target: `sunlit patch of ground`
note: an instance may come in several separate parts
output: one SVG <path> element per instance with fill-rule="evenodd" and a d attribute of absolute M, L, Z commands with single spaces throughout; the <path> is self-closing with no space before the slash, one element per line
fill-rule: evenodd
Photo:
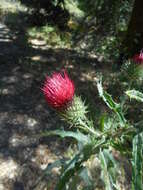
<path fill-rule="evenodd" d="M 0 155 L 0 190 L 11 190 L 12 188 L 12 181 L 15 181 L 18 175 L 19 175 L 20 169 L 21 169 L 19 164 L 15 161 L 14 160 L 14 159 L 10 157 L 6 158 L 2 158 Z"/>

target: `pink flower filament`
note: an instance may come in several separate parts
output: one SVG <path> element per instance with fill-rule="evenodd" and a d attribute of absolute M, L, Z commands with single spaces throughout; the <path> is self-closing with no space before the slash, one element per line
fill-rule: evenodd
<path fill-rule="evenodd" d="M 42 90 L 44 93 L 47 103 L 52 107 L 57 109 L 61 109 L 65 107 L 68 103 L 72 101 L 74 94 L 75 89 L 74 84 L 68 76 L 67 72 L 65 70 L 62 74 L 60 73 L 52 73 L 54 74 L 50 77 L 46 77 L 46 80 L 42 89 Z"/>

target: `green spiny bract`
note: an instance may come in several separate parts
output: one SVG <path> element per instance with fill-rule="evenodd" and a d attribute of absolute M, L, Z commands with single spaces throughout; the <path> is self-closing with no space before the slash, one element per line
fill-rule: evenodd
<path fill-rule="evenodd" d="M 143 79 L 143 65 L 141 64 L 136 63 L 131 60 L 128 61 L 123 65 L 122 70 L 122 74 L 126 76 L 129 80 L 134 80 Z"/>
<path fill-rule="evenodd" d="M 80 97 L 76 96 L 74 96 L 73 100 L 71 104 L 71 105 L 68 106 L 67 109 L 62 112 L 59 113 L 62 119 L 66 120 L 66 121 L 72 125 L 78 125 L 81 119 L 82 121 L 86 120 L 86 113 L 88 112 L 87 110 L 87 106 L 84 105 L 86 104 L 82 101 Z"/>

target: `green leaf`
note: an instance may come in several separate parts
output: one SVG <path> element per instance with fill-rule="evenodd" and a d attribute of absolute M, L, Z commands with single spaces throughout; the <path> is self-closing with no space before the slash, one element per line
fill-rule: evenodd
<path fill-rule="evenodd" d="M 74 132 L 72 131 L 58 130 L 54 130 L 50 131 L 47 131 L 41 134 L 41 136 L 44 136 L 57 135 L 63 138 L 67 137 L 71 137 L 75 139 L 79 142 L 85 144 L 89 143 L 90 141 L 90 137 L 86 135 L 85 135 L 82 133 L 78 131 Z"/>
<path fill-rule="evenodd" d="M 143 102 L 143 93 L 140 92 L 136 90 L 129 90 L 125 92 L 127 93 L 126 94 L 132 99 L 135 99 L 139 101 Z"/>
<path fill-rule="evenodd" d="M 101 139 L 97 142 L 96 143 L 95 145 L 91 143 L 90 144 L 86 144 L 80 152 L 74 156 L 71 160 L 66 166 L 61 176 L 60 177 L 59 181 L 55 189 L 56 190 L 65 190 L 66 186 L 69 182 L 70 179 L 74 176 L 75 176 L 75 173 L 79 172 L 83 167 L 83 163 L 89 159 L 91 155 L 95 153 L 95 152 L 100 149 L 98 148 L 105 144 L 105 139 L 103 139 L 105 138 Z"/>
<path fill-rule="evenodd" d="M 102 86 L 102 82 L 101 80 L 97 80 L 97 87 L 99 94 L 99 95 L 110 109 L 114 111 L 118 116 L 121 123 L 121 124 L 125 126 L 126 122 L 126 120 L 122 112 L 122 110 L 120 104 L 118 104 L 115 102 L 114 101 L 111 96 L 110 94 L 109 94 L 105 91 L 104 90 Z"/>
<path fill-rule="evenodd" d="M 105 183 L 105 186 L 106 190 L 113 190 L 110 180 L 109 173 L 108 172 L 108 168 L 104 154 L 101 150 L 100 153 L 99 157 L 100 157 L 102 171 L 103 177 L 102 177 Z"/>
<path fill-rule="evenodd" d="M 67 190 L 73 190 L 77 189 L 77 184 L 80 184 L 81 181 L 78 175 L 76 175 L 70 179 L 70 182 L 67 186 Z"/>
<path fill-rule="evenodd" d="M 132 169 L 133 169 L 132 176 L 132 190 L 143 190 L 143 132 L 139 134 L 134 137 L 133 142 L 133 152 Z"/>
<path fill-rule="evenodd" d="M 103 181 L 104 181 L 106 186 L 106 190 L 114 189 L 118 189 L 117 185 L 116 187 L 116 182 L 118 174 L 118 165 L 113 156 L 112 157 L 112 153 L 107 149 L 104 149 L 102 152 L 100 149 L 100 155 L 101 165 L 103 177 Z"/>
<path fill-rule="evenodd" d="M 60 179 L 55 189 L 56 190 L 65 190 L 66 184 L 68 184 L 69 180 L 74 176 L 75 172 L 77 172 L 83 168 L 82 164 L 86 159 L 87 161 L 87 159 L 89 155 L 86 154 L 86 150 L 87 151 L 89 154 L 89 149 L 90 151 L 92 147 L 91 143 L 90 145 L 88 145 L 84 146 L 84 149 L 74 156 L 74 157 L 66 166 L 61 176 L 60 175 Z M 88 152 L 87 150 L 85 149 L 88 149 Z"/>
<path fill-rule="evenodd" d="M 100 126 L 100 130 L 103 132 L 109 131 L 112 132 L 110 131 L 115 131 L 115 129 L 117 129 L 120 124 L 120 123 L 116 115 L 115 114 L 113 115 L 114 114 L 106 115 L 108 114 L 104 115 L 106 114 L 102 115 L 100 119 L 100 124 L 99 122 Z"/>
<path fill-rule="evenodd" d="M 106 121 L 107 116 L 104 114 L 100 117 L 99 125 L 100 123 L 100 129 L 103 133 L 105 127 Z"/>
<path fill-rule="evenodd" d="M 89 176 L 88 169 L 85 167 L 82 168 L 77 172 L 75 176 L 74 176 L 70 179 L 70 183 L 68 185 L 68 190 L 73 190 L 78 189 L 78 185 L 82 183 L 82 186 L 84 190 L 86 189 L 89 190 L 93 190 L 93 185 L 91 177 Z"/>
<path fill-rule="evenodd" d="M 109 94 L 105 91 L 104 90 L 102 84 L 102 82 L 100 81 L 97 82 L 97 87 L 99 94 L 100 98 L 101 96 L 102 98 L 107 105 L 111 110 L 115 110 L 119 108 L 120 106 L 120 105 L 113 101 L 113 100 L 110 94 Z"/>
<path fill-rule="evenodd" d="M 86 187 L 91 188 L 93 186 L 92 183 L 91 177 L 89 176 L 88 171 L 86 167 L 82 168 L 82 169 L 79 174 L 80 177 L 83 181 L 85 183 Z"/>

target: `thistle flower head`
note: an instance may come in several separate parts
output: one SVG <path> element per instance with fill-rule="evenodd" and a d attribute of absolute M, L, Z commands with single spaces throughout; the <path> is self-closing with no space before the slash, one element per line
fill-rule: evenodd
<path fill-rule="evenodd" d="M 133 61 L 137 63 L 141 63 L 139 64 L 143 63 L 143 52 L 141 50 L 140 54 L 135 54 L 133 58 Z"/>
<path fill-rule="evenodd" d="M 63 71 L 63 73 L 56 73 L 58 72 L 53 73 L 51 77 L 47 76 L 43 87 L 42 90 L 44 92 L 45 98 L 48 104 L 53 108 L 61 110 L 66 108 L 71 101 L 72 103 L 72 101 L 74 94 L 75 89 L 74 84 L 70 78 L 69 77 L 66 71 Z"/>

